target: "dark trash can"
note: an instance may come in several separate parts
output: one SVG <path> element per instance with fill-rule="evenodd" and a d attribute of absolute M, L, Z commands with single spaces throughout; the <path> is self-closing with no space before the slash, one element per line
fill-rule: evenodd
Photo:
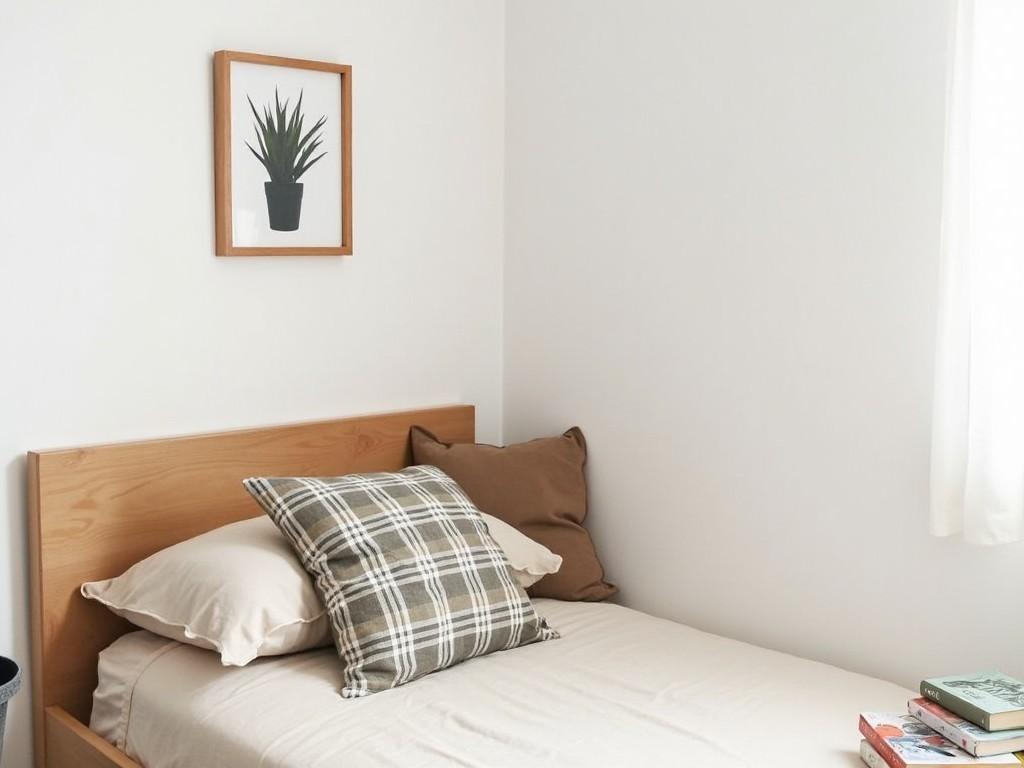
<path fill-rule="evenodd" d="M 21 683 L 21 672 L 17 663 L 6 657 L 0 656 L 0 761 L 2 759 L 6 714 L 8 702 L 19 690 Z"/>

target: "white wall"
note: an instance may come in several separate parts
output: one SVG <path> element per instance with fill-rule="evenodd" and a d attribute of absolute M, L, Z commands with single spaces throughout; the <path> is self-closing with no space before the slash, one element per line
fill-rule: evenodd
<path fill-rule="evenodd" d="M 1024 617 L 1017 598 L 1024 573 L 1024 545 L 984 550 L 928 537 L 926 508 L 948 2 L 933 0 L 640 0 L 514 0 L 507 8 L 505 351 L 505 439 L 512 440 L 583 424 L 592 452 L 593 528 L 608 570 L 629 604 L 717 632 L 914 685 L 923 675 L 994 667 L 1024 676 Z"/>
<path fill-rule="evenodd" d="M 500 283 L 502 242 L 504 13 L 502 2 L 474 0 L 336 0 L 142 3 L 17 1 L 0 3 L 0 50 L 5 116 L 0 124 L 4 160 L 0 172 L 0 462 L 0 653 L 28 662 L 23 456 L 25 449 L 219 429 L 457 401 L 477 403 L 480 437 L 500 438 Z M 335 61 L 354 65 L 355 251 L 351 258 L 216 259 L 213 255 L 211 53 L 221 47 Z M 29 694 L 17 696 L 8 726 L 4 768 L 29 766 Z"/>

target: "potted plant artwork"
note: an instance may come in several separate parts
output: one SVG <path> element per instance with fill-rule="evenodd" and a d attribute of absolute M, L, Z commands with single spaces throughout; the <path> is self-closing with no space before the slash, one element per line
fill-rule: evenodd
<path fill-rule="evenodd" d="M 289 114 L 287 99 L 282 103 L 275 87 L 274 102 L 263 106 L 262 116 L 248 95 L 247 99 L 254 118 L 254 126 L 259 152 L 247 140 L 246 145 L 270 176 L 264 185 L 270 230 L 288 232 L 299 230 L 304 185 L 299 180 L 316 163 L 328 153 L 314 154 L 323 142 L 322 131 L 327 119 L 324 114 L 309 129 L 304 131 L 305 116 L 302 111 L 302 91 Z"/>
<path fill-rule="evenodd" d="M 221 49 L 213 57 L 215 252 L 218 256 L 345 256 L 353 254 L 352 153 L 352 67 L 344 64 Z"/>

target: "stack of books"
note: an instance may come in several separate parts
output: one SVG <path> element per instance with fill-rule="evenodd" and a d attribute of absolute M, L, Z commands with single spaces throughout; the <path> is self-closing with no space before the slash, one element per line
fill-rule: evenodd
<path fill-rule="evenodd" d="M 860 718 L 861 758 L 870 768 L 896 768 L 965 765 L 980 767 L 1024 765 L 1024 683 L 1000 673 L 942 677 L 924 680 L 920 687 L 921 697 L 909 700 L 907 713 L 863 713 Z"/>

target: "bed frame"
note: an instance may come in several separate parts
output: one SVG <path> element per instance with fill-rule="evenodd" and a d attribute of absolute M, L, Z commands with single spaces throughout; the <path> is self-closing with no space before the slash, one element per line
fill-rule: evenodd
<path fill-rule="evenodd" d="M 471 442 L 475 436 L 474 406 L 458 405 L 281 426 L 98 446 L 28 453 L 34 751 L 36 768 L 140 768 L 137 763 L 88 729 L 92 693 L 97 683 L 97 654 L 114 640 L 134 627 L 102 606 L 79 596 L 80 583 L 117 576 L 131 565 L 161 549 L 228 523 L 260 515 L 260 509 L 241 486 L 242 478 L 255 475 L 297 476 L 336 475 L 354 472 L 395 470 L 410 464 L 409 427 L 419 423 L 449 442 Z"/>

